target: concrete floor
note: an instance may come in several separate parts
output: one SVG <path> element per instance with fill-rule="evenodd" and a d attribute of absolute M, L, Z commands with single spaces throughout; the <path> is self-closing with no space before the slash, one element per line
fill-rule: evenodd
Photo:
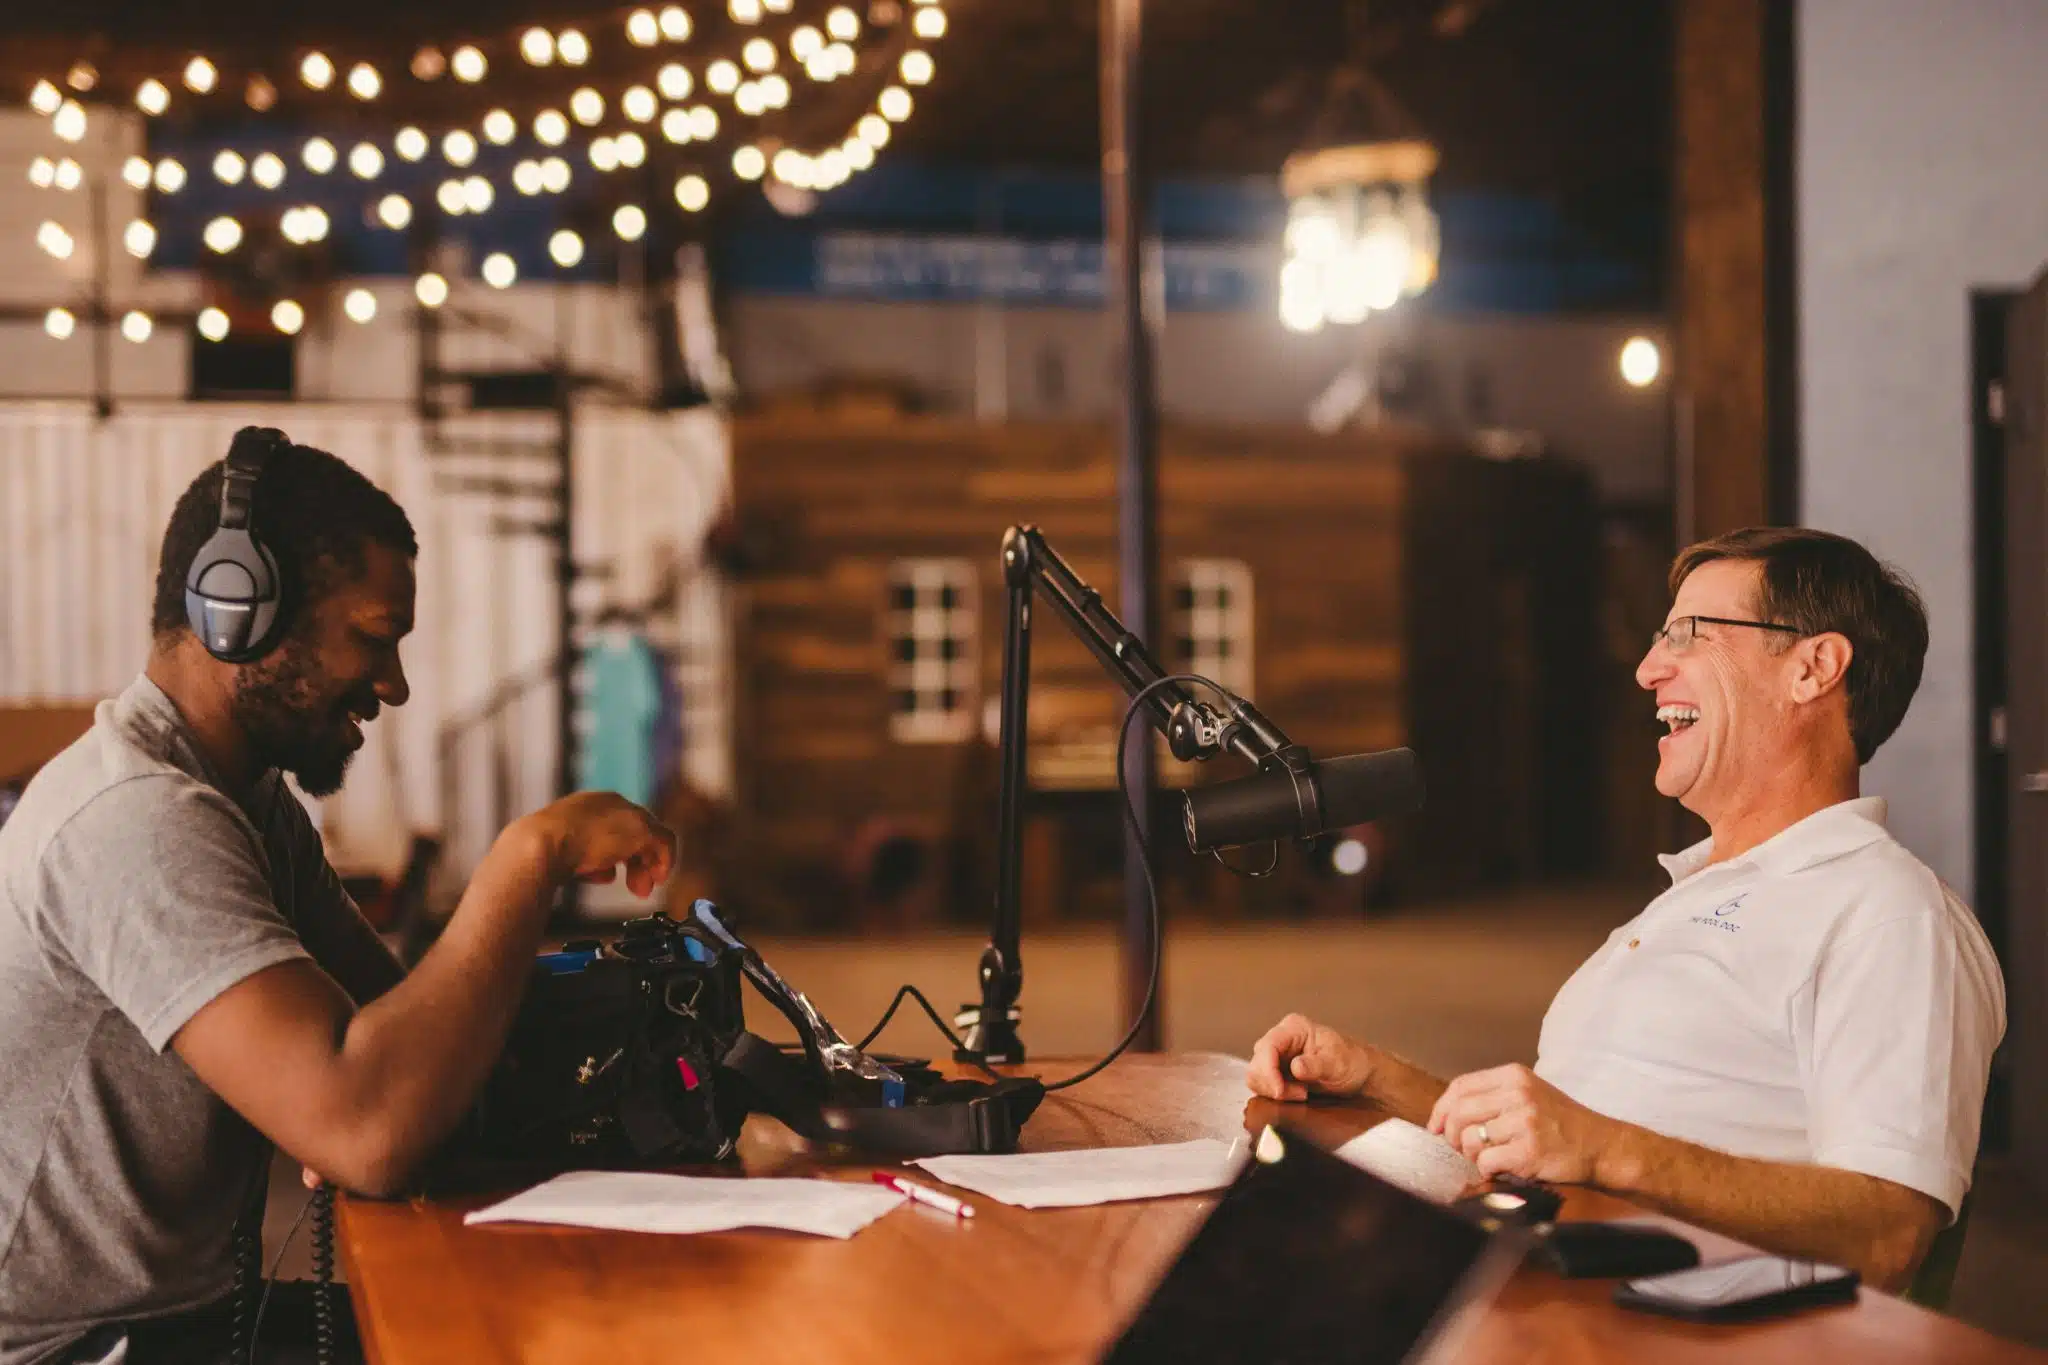
<path fill-rule="evenodd" d="M 1555 990 L 1607 933 L 1641 907 L 1645 890 L 1592 886 L 1413 908 L 1373 922 L 1240 927 L 1193 925 L 1172 929 L 1164 973 L 1166 1045 L 1246 1055 L 1260 1032 L 1291 1009 L 1391 1048 L 1443 1076 L 1515 1060 L 1533 1061 L 1542 1016 Z M 916 983 L 946 1017 L 974 993 L 974 969 L 983 941 L 973 935 L 927 934 L 901 939 L 760 941 L 755 945 L 851 1039 L 863 1035 L 902 982 Z M 2027 1187 L 2006 1164 L 1988 1157 L 1980 1174 L 1971 1228 L 1951 1308 L 1958 1316 L 2005 1335 L 2048 1346 L 2048 1197 Z M 1119 1013 L 1116 944 L 1105 929 L 1026 938 L 1022 1037 L 1035 1056 L 1088 1055 L 1114 1043 Z M 906 1002 L 876 1046 L 913 1055 L 945 1055 L 946 1046 L 912 1002 Z M 272 1210 L 273 1233 L 281 1233 L 300 1205 L 293 1172 L 282 1170 Z M 766 1035 L 787 1033 L 769 1007 L 749 997 L 750 1021 Z M 303 1266 L 301 1244 L 285 1263 Z"/>

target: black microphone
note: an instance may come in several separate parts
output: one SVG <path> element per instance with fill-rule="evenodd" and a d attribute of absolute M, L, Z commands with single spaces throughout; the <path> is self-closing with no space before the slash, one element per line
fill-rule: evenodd
<path fill-rule="evenodd" d="M 1313 838 L 1327 832 L 1420 809 L 1425 787 L 1415 752 L 1402 748 L 1381 752 L 1303 761 L 1292 767 L 1277 766 L 1250 776 L 1183 791 L 1184 826 L 1190 848 L 1199 853 L 1282 839 Z"/>

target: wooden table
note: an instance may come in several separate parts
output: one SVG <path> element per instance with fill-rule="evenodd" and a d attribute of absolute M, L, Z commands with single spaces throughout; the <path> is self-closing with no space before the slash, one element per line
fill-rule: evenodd
<path fill-rule="evenodd" d="M 600 1362 L 617 1365 L 685 1360 L 834 1365 L 838 1362 L 1092 1362 L 1135 1310 L 1216 1198 L 1209 1195 L 1073 1209 L 1025 1211 L 974 1196 L 979 1217 L 961 1224 L 920 1206 L 897 1209 L 846 1242 L 769 1231 L 671 1237 L 523 1226 L 463 1227 L 461 1213 L 489 1200 L 399 1204 L 343 1200 L 338 1235 L 369 1359 L 377 1365 L 429 1362 Z M 2043 1354 L 1865 1289 L 1858 1302 L 1759 1325 L 1711 1328 L 1625 1312 L 1611 1304 L 1612 1281 L 1566 1281 L 1527 1266 L 1510 1282 L 1464 1351 L 1470 1361 L 1833 1362 L 2048 1362 Z M 1380 1119 L 1367 1107 L 1279 1106 L 1247 1097 L 1241 1060 L 1204 1054 L 1127 1057 L 1081 1087 L 1049 1097 L 1024 1131 L 1030 1151 L 1231 1137 L 1284 1115 L 1319 1140 L 1342 1141 Z M 751 1120 L 740 1150 L 750 1175 L 818 1174 L 865 1182 L 873 1165 L 820 1162 L 778 1123 Z M 1610 1218 L 1638 1212 L 1611 1196 L 1572 1191 L 1565 1218 Z M 1740 1250 L 1734 1243 L 1688 1230 L 1714 1260 Z M 1047 1062 L 1032 1068 L 1051 1080 L 1077 1066 Z"/>

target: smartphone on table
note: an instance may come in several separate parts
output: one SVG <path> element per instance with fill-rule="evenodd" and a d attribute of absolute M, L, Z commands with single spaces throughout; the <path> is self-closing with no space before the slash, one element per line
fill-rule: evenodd
<path fill-rule="evenodd" d="M 1759 1255 L 1665 1274 L 1623 1281 L 1615 1290 L 1615 1302 L 1626 1308 L 1703 1322 L 1735 1322 L 1775 1316 L 1821 1305 L 1854 1301 L 1860 1278 L 1855 1270 L 1819 1263 Z"/>

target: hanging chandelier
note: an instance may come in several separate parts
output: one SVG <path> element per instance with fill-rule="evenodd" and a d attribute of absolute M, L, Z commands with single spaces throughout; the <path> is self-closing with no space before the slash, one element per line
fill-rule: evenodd
<path fill-rule="evenodd" d="M 1392 95 L 1358 59 L 1334 74 L 1322 111 L 1304 147 L 1284 162 L 1280 183 L 1289 203 L 1279 283 L 1279 313 L 1284 326 L 1302 333 L 1318 332 L 1328 325 L 1355 325 L 1425 290 L 1437 277 L 1440 228 L 1427 189 L 1440 157 Z"/>

